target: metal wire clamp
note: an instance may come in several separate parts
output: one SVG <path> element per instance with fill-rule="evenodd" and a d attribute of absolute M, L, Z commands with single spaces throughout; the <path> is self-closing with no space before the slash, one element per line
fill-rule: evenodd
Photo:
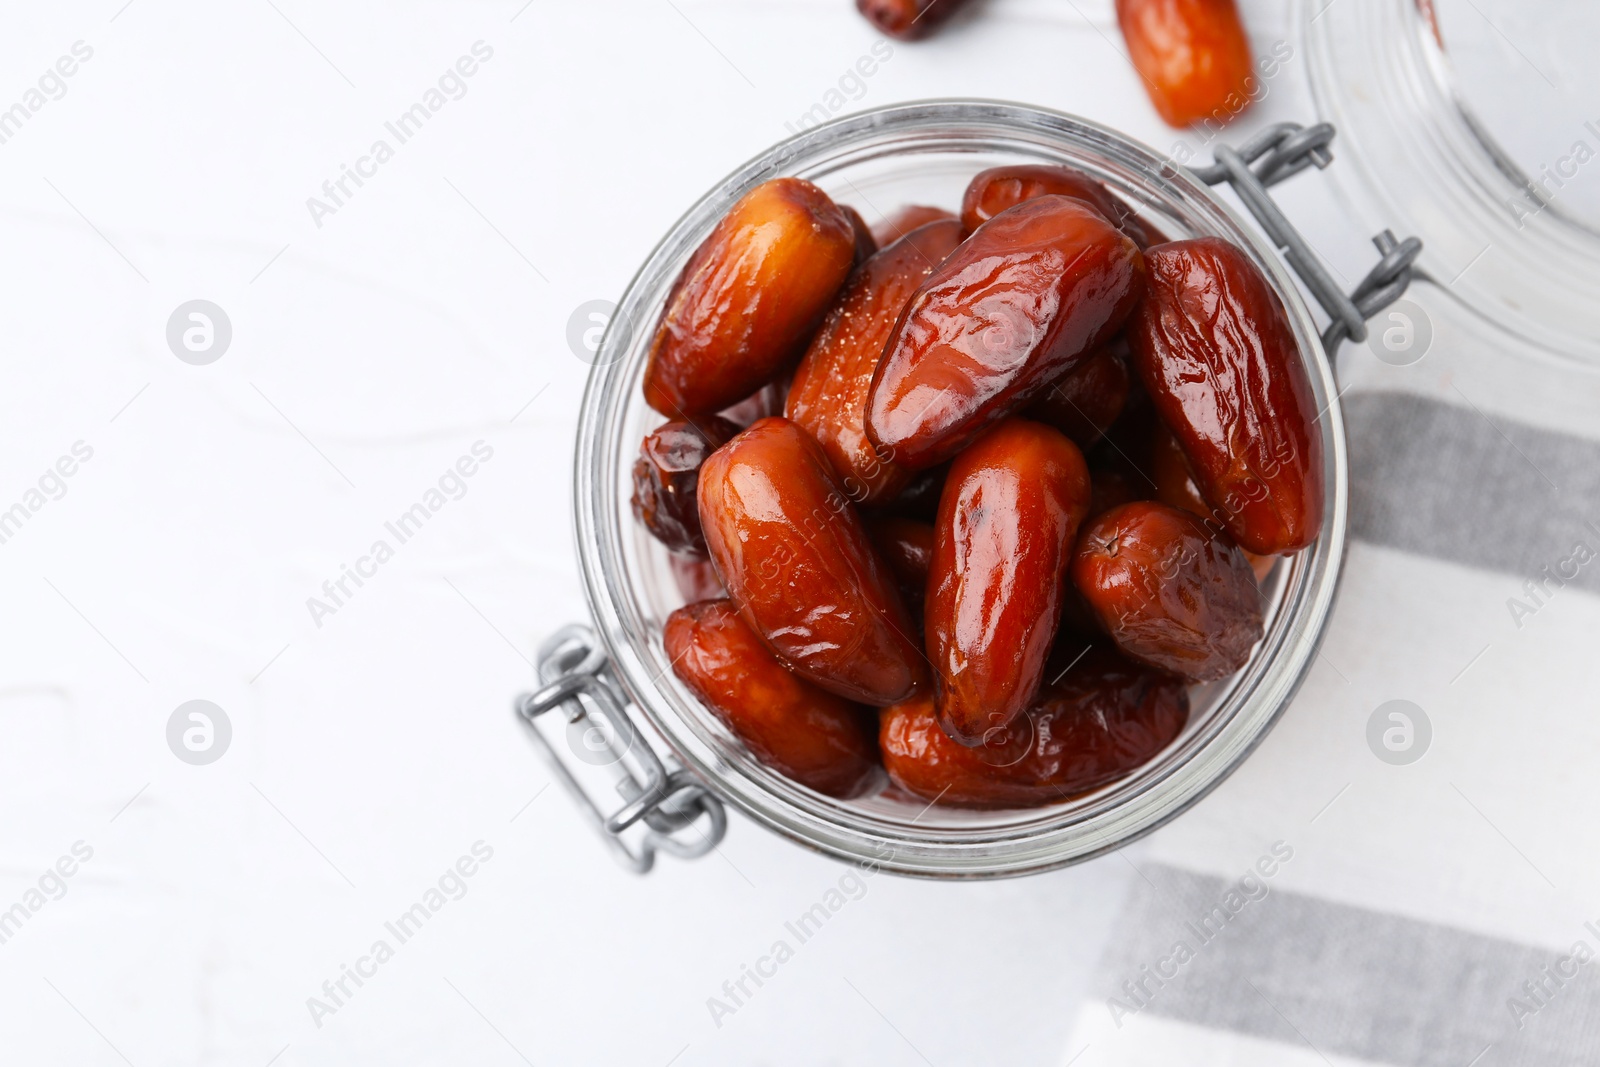
<path fill-rule="evenodd" d="M 1321 339 L 1330 360 L 1345 339 L 1361 343 L 1367 336 L 1366 322 L 1404 294 L 1413 276 L 1413 265 L 1422 251 L 1422 242 L 1414 236 L 1400 242 L 1389 229 L 1372 238 L 1382 258 L 1348 296 L 1340 289 L 1303 236 L 1282 213 L 1268 191 L 1271 186 L 1313 165 L 1321 169 L 1333 161 L 1329 146 L 1337 133 L 1331 124 L 1322 123 L 1308 127 L 1286 122 L 1269 127 L 1240 147 L 1220 146 L 1215 151 L 1213 165 L 1189 168 L 1192 174 L 1207 185 L 1229 184 L 1331 320 Z"/>
<path fill-rule="evenodd" d="M 517 697 L 513 707 L 554 774 L 623 864 L 641 875 L 652 869 L 657 851 L 688 859 L 706 854 L 720 842 L 727 828 L 724 804 L 683 769 L 666 765 L 636 728 L 627 710 L 627 700 L 607 667 L 605 651 L 590 628 L 574 624 L 557 631 L 540 646 L 537 656 L 538 691 Z M 537 725 L 538 718 L 557 707 L 566 715 L 570 739 L 576 726 L 583 740 L 580 760 L 612 769 L 623 805 L 607 815 Z M 636 846 L 630 846 L 622 833 L 641 821 L 647 828 Z M 708 826 L 703 830 L 697 825 L 703 816 Z"/>

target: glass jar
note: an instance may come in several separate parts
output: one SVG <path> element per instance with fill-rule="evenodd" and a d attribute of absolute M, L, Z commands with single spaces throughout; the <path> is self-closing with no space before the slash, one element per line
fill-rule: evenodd
<path fill-rule="evenodd" d="M 1194 804 L 1240 764 L 1283 711 L 1312 664 L 1334 598 L 1345 541 L 1348 464 L 1336 388 L 1314 318 L 1272 245 L 1190 172 L 1112 130 L 1064 114 L 990 101 L 942 101 L 881 108 L 818 127 L 773 147 L 720 182 L 678 221 L 641 267 L 618 306 L 596 355 L 581 409 L 575 463 L 575 522 L 580 566 L 595 629 L 608 664 L 603 692 L 623 692 L 686 775 L 757 823 L 819 852 L 901 874 L 954 878 L 997 877 L 1044 871 L 1095 856 L 1149 832 Z M 668 554 L 630 514 L 631 470 L 641 438 L 662 419 L 643 402 L 640 386 L 652 331 L 668 289 L 695 248 L 734 202 L 756 184 L 784 175 L 803 177 L 871 218 L 908 204 L 956 205 L 969 178 L 983 168 L 1010 163 L 1063 163 L 1096 176 L 1170 237 L 1217 235 L 1241 247 L 1268 278 L 1289 312 L 1318 410 L 1328 501 L 1316 543 L 1279 563 L 1267 580 L 1265 634 L 1245 668 L 1229 679 L 1194 688 L 1188 727 L 1157 758 L 1120 781 L 1058 806 L 1016 811 L 968 811 L 885 795 L 836 801 L 800 786 L 760 763 L 674 676 L 662 646 L 662 622 L 682 601 L 669 570 Z M 633 786 L 629 816 L 610 820 L 613 831 L 639 815 L 639 787 Z M 656 822 L 656 840 L 686 819 Z M 547 685 L 541 709 L 563 694 Z"/>

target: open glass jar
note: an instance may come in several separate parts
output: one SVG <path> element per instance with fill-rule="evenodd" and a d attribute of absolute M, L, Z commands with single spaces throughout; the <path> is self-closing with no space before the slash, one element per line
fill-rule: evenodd
<path fill-rule="evenodd" d="M 940 101 L 883 108 L 823 125 L 775 146 L 719 183 L 681 218 L 643 265 L 618 306 L 595 358 L 580 416 L 575 465 L 575 527 L 581 570 L 598 640 L 592 649 L 550 647 L 543 689 L 518 705 L 531 727 L 540 711 L 563 705 L 570 719 L 599 713 L 610 744 L 646 745 L 620 703 L 629 701 L 668 751 L 667 764 L 623 781 L 624 810 L 606 820 L 590 799 L 584 805 L 611 833 L 643 818 L 654 845 L 682 854 L 701 850 L 674 840 L 703 811 L 721 817 L 719 798 L 771 830 L 831 856 L 907 875 L 972 878 L 1017 875 L 1060 867 L 1118 847 L 1171 819 L 1201 798 L 1245 758 L 1280 715 L 1312 664 L 1334 597 L 1346 539 L 1347 459 L 1335 382 L 1311 312 L 1269 238 L 1234 214 L 1195 174 L 1109 129 L 1059 113 L 996 102 Z M 663 420 L 643 402 L 640 386 L 653 327 L 671 285 L 688 257 L 732 204 L 755 184 L 784 175 L 803 177 L 872 220 L 906 204 L 956 205 L 969 178 L 980 169 L 1010 163 L 1061 163 L 1094 175 L 1171 238 L 1215 234 L 1241 247 L 1269 279 L 1289 312 L 1318 409 L 1327 499 L 1320 536 L 1308 549 L 1281 561 L 1262 586 L 1268 603 L 1265 634 L 1244 670 L 1227 680 L 1193 689 L 1190 723 L 1169 748 L 1127 778 L 1060 805 L 1019 811 L 967 811 L 882 795 L 842 802 L 811 792 L 761 764 L 674 676 L 662 645 L 662 622 L 683 601 L 670 574 L 667 552 L 631 517 L 631 467 L 642 437 Z M 631 854 L 637 867 L 648 868 L 649 852 Z M 587 694 L 573 674 L 593 675 Z"/>

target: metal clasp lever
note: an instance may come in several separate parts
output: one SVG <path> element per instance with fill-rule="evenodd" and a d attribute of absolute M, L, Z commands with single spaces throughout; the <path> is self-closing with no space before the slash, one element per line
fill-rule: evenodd
<path fill-rule="evenodd" d="M 513 707 L 553 772 L 623 864 L 641 875 L 651 870 L 658 850 L 686 859 L 705 855 L 719 843 L 727 829 L 725 807 L 683 768 L 668 768 L 638 731 L 626 709 L 626 700 L 609 672 L 605 653 L 591 630 L 574 624 L 554 633 L 538 650 L 537 669 L 541 689 L 518 697 Z M 541 716 L 559 706 L 567 718 L 569 749 L 580 762 L 611 769 L 624 804 L 607 816 L 536 723 Z M 641 820 L 648 828 L 634 848 L 621 835 Z M 709 824 L 704 831 L 694 825 L 703 815 Z M 681 833 L 693 827 L 696 835 L 686 839 Z"/>
<path fill-rule="evenodd" d="M 1192 174 L 1207 185 L 1230 184 L 1243 203 L 1282 252 L 1286 260 L 1332 321 L 1321 338 L 1326 352 L 1331 359 L 1345 338 L 1361 343 L 1367 337 L 1366 322 L 1402 296 L 1411 282 L 1413 266 L 1422 249 L 1422 242 L 1416 236 L 1400 241 L 1387 229 L 1372 239 L 1382 258 L 1349 296 L 1336 285 L 1306 240 L 1286 218 L 1268 192 L 1269 187 L 1313 165 L 1321 169 L 1333 161 L 1328 146 L 1335 137 L 1335 127 L 1325 122 L 1306 128 L 1294 123 L 1279 123 L 1261 132 L 1240 148 L 1218 146 L 1211 166 L 1190 168 Z"/>

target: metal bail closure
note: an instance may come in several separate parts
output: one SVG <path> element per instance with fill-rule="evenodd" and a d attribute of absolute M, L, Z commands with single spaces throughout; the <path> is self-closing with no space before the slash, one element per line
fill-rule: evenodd
<path fill-rule="evenodd" d="M 687 860 L 707 854 L 720 842 L 726 831 L 726 813 L 722 802 L 682 768 L 663 762 L 629 717 L 626 698 L 610 672 L 604 651 L 590 628 L 575 624 L 557 631 L 540 646 L 537 656 L 538 691 L 518 697 L 513 707 L 550 768 L 620 861 L 639 875 L 650 872 L 658 850 Z M 607 815 L 537 724 L 539 717 L 559 706 L 567 722 L 567 746 L 577 761 L 610 772 L 623 805 Z M 646 828 L 632 847 L 622 834 L 638 822 Z"/>
<path fill-rule="evenodd" d="M 1332 321 L 1321 338 L 1330 360 L 1345 339 L 1362 342 L 1367 337 L 1366 322 L 1403 295 L 1413 276 L 1413 267 L 1422 249 L 1422 241 L 1414 236 L 1400 241 L 1387 229 L 1372 239 L 1382 258 L 1349 296 L 1337 286 L 1307 241 L 1287 219 L 1267 191 L 1269 187 L 1311 166 L 1325 168 L 1333 159 L 1328 147 L 1337 133 L 1332 125 L 1324 122 L 1307 128 L 1293 123 L 1280 123 L 1266 129 L 1237 149 L 1226 145 L 1216 149 L 1212 166 L 1189 168 L 1192 174 L 1207 185 L 1229 184 L 1282 253 L 1285 259 Z"/>

